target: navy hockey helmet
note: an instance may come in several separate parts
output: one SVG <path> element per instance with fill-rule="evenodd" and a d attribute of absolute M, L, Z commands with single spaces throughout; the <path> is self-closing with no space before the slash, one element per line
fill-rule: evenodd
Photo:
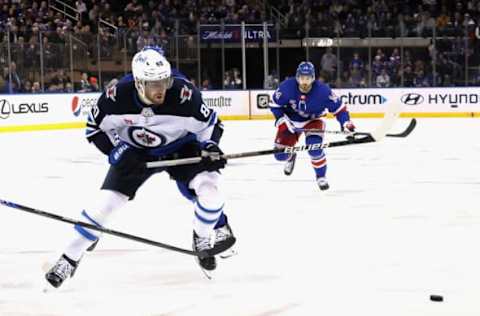
<path fill-rule="evenodd" d="M 304 93 L 308 93 L 310 90 L 315 79 L 315 69 L 314 65 L 310 62 L 304 61 L 305 62 L 301 62 L 297 68 L 296 75 L 296 79 L 299 86 L 300 91 Z"/>

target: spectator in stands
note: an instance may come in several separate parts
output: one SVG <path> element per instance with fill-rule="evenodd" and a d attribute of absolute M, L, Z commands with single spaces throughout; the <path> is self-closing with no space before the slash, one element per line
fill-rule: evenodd
<path fill-rule="evenodd" d="M 86 73 L 82 73 L 81 77 L 80 86 L 80 90 L 79 88 L 78 92 L 90 92 L 92 91 L 92 87 L 88 78 L 88 74 Z"/>
<path fill-rule="evenodd" d="M 242 89 L 242 81 L 240 72 L 237 68 L 233 68 L 233 78 L 235 89 Z"/>
<path fill-rule="evenodd" d="M 208 79 L 204 79 L 202 82 L 201 90 L 205 91 L 206 90 L 211 90 L 212 88 L 211 83 L 210 85 L 210 80 L 207 78 Z"/>
<path fill-rule="evenodd" d="M 100 89 L 97 78 L 92 76 L 92 77 L 89 78 L 90 87 L 90 91 L 92 92 L 96 92 L 100 91 Z"/>
<path fill-rule="evenodd" d="M 22 89 L 22 81 L 17 71 L 17 67 L 15 62 L 13 60 L 10 65 L 10 76 L 8 72 L 8 67 L 7 70 L 5 79 L 8 83 L 11 77 L 11 86 L 10 84 L 11 89 L 12 89 L 10 93 L 20 92 Z"/>
<path fill-rule="evenodd" d="M 322 56 L 321 61 L 321 70 L 323 71 L 329 76 L 328 80 L 335 77 L 337 65 L 337 59 L 336 55 L 332 53 L 332 48 L 328 47 L 326 50 L 325 54 Z"/>
<path fill-rule="evenodd" d="M 42 92 L 41 89 L 40 83 L 38 81 L 34 81 L 32 85 L 31 92 L 34 93 L 40 93 Z"/>
<path fill-rule="evenodd" d="M 414 85 L 414 78 L 415 76 L 412 70 L 410 65 L 406 65 L 403 72 L 403 85 L 406 87 L 413 87 Z"/>
<path fill-rule="evenodd" d="M 375 78 L 381 74 L 381 70 L 384 69 L 384 64 L 381 59 L 381 57 L 380 55 L 376 55 L 373 62 L 371 67 L 373 78 Z"/>
<path fill-rule="evenodd" d="M 25 80 L 22 91 L 24 93 L 31 93 L 32 91 L 32 84 L 30 80 Z"/>
<path fill-rule="evenodd" d="M 383 88 L 390 87 L 390 77 L 387 72 L 385 68 L 384 67 L 381 71 L 381 72 L 376 78 L 376 86 L 380 88 Z"/>
<path fill-rule="evenodd" d="M 65 87 L 64 91 L 67 93 L 73 93 L 74 91 L 74 90 L 73 86 L 71 82 L 67 82 L 65 83 Z"/>
<path fill-rule="evenodd" d="M 423 69 L 415 73 L 415 76 L 413 82 L 413 86 L 418 87 L 427 87 L 431 86 L 427 76 L 426 77 Z"/>
<path fill-rule="evenodd" d="M 357 69 L 362 72 L 364 71 L 364 62 L 360 59 L 359 55 L 360 54 L 356 52 L 353 54 L 353 58 L 350 63 L 350 71 L 354 70 L 352 69 Z"/>

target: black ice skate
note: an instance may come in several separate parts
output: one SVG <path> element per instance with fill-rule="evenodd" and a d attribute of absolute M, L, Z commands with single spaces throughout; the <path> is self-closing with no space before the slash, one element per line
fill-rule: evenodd
<path fill-rule="evenodd" d="M 68 278 L 73 276 L 77 268 L 79 263 L 71 259 L 64 255 L 63 254 L 53 267 L 46 273 L 45 278 L 53 287 L 57 288 L 61 286 L 64 281 Z"/>
<path fill-rule="evenodd" d="M 194 230 L 193 237 L 193 250 L 198 252 L 203 251 L 207 251 L 213 248 L 212 246 L 211 239 L 210 237 L 201 237 L 197 235 L 195 231 Z M 216 266 L 216 260 L 214 256 L 210 256 L 206 257 L 197 257 L 198 262 L 201 267 L 206 270 L 209 271 L 215 270 Z"/>
<path fill-rule="evenodd" d="M 295 166 L 296 158 L 296 153 L 292 153 L 288 159 L 287 160 L 284 167 L 284 174 L 287 175 L 287 176 L 292 174 Z"/>
<path fill-rule="evenodd" d="M 215 229 L 215 247 L 217 250 L 217 247 L 225 248 L 225 251 L 219 254 L 219 258 L 225 259 L 236 255 L 236 251 L 231 248 L 236 241 L 230 226 L 228 223 L 223 226 Z"/>
<path fill-rule="evenodd" d="M 328 190 L 329 188 L 329 186 L 328 182 L 325 177 L 318 177 L 317 179 L 317 183 L 320 189 L 320 190 L 325 191 L 323 190 Z"/>
<path fill-rule="evenodd" d="M 215 253 L 220 253 L 224 252 L 232 247 L 236 241 L 230 226 L 228 223 L 216 229 L 215 230 L 215 237 L 213 241 L 211 237 L 200 237 L 194 231 L 193 238 L 193 247 L 194 251 L 207 251 L 213 249 L 215 250 Z M 210 256 L 206 257 L 198 257 L 198 263 L 204 270 L 211 271 L 216 269 L 216 260 L 215 256 Z M 227 258 L 235 254 L 233 253 L 225 253 L 225 256 L 219 255 L 223 258 Z M 212 240 L 213 242 L 213 248 L 212 245 Z"/>

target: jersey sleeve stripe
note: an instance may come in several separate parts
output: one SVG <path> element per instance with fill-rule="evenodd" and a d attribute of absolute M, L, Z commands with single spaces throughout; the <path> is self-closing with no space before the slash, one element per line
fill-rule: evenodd
<path fill-rule="evenodd" d="M 332 114 L 336 115 L 341 112 L 346 110 L 346 104 L 343 104 Z"/>

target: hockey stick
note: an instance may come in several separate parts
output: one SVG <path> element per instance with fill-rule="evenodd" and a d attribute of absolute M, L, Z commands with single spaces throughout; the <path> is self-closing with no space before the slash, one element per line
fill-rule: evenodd
<path fill-rule="evenodd" d="M 370 133 L 365 133 L 357 136 L 363 136 L 360 138 L 353 135 L 353 137 L 346 140 L 324 143 L 318 143 L 314 144 L 290 147 L 269 149 L 270 150 L 263 150 L 221 155 L 217 158 L 222 158 L 227 160 L 234 159 L 258 156 L 275 154 L 276 153 L 293 153 L 295 152 L 313 150 L 334 147 L 368 143 L 376 141 Z M 207 156 L 198 156 L 196 157 L 184 158 L 171 160 L 161 161 L 147 162 L 147 168 L 159 168 L 198 163 Z M 215 159 L 214 155 L 211 159 Z"/>
<path fill-rule="evenodd" d="M 202 258 L 216 255 L 228 249 L 231 245 L 221 245 L 221 247 L 215 247 L 211 249 L 199 251 L 199 252 L 181 248 L 163 243 L 162 243 L 137 236 L 106 228 L 97 226 L 59 215 L 25 206 L 4 200 L 0 199 L 0 204 L 9 207 L 27 212 L 46 217 L 56 220 L 76 225 L 79 225 L 83 227 L 119 237 L 158 247 L 189 255 L 196 256 Z"/>
<path fill-rule="evenodd" d="M 224 154 L 220 156 L 211 156 L 211 159 L 220 158 L 220 157 L 227 160 L 232 159 L 242 158 L 266 155 L 278 153 L 289 153 L 319 149 L 344 146 L 377 142 L 384 138 L 399 116 L 399 104 L 395 104 L 389 107 L 385 113 L 380 126 L 371 133 L 359 133 L 353 134 L 345 140 L 326 143 L 319 143 L 301 146 L 289 147 L 239 153 L 235 154 Z M 158 168 L 198 163 L 208 155 L 203 157 L 201 156 L 162 161 L 146 162 L 146 168 Z M 360 138 L 357 136 L 364 136 Z"/>
<path fill-rule="evenodd" d="M 310 131 L 311 132 L 317 132 L 329 134 L 339 134 L 348 136 L 357 135 L 368 135 L 368 133 L 364 132 L 358 132 L 336 131 L 329 130 L 315 129 L 308 129 L 308 130 L 301 128 L 297 128 L 299 129 L 295 129 L 295 131 L 300 132 Z M 384 136 L 389 137 L 397 137 L 402 138 L 406 137 L 415 129 L 417 122 L 415 118 L 413 118 L 409 123 L 409 124 L 405 130 L 399 133 L 388 133 Z"/>

